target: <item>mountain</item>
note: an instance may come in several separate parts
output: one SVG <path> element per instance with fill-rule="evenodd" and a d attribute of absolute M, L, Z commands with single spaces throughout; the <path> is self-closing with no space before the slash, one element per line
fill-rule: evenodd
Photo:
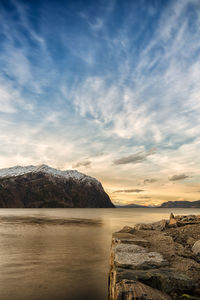
<path fill-rule="evenodd" d="M 139 205 L 132 203 L 133 204 L 123 205 L 119 205 L 115 207 L 119 208 L 149 208 L 149 206 Z"/>
<path fill-rule="evenodd" d="M 135 204 L 134 203 L 126 205 L 118 205 L 115 207 L 122 208 L 200 208 L 200 200 L 196 200 L 198 201 L 170 201 L 162 203 L 160 206 L 147 206 Z"/>
<path fill-rule="evenodd" d="M 61 171 L 50 167 L 46 165 L 39 166 L 27 166 L 23 167 L 19 166 L 3 169 L 0 170 L 0 208 L 38 208 L 47 207 L 51 208 L 60 207 L 72 208 L 74 207 L 109 208 L 114 207 L 109 197 L 105 192 L 100 182 L 94 178 L 81 173 L 75 170 Z"/>
<path fill-rule="evenodd" d="M 159 207 L 161 208 L 200 208 L 200 200 L 196 200 L 198 201 L 170 201 L 162 203 L 163 204 Z"/>

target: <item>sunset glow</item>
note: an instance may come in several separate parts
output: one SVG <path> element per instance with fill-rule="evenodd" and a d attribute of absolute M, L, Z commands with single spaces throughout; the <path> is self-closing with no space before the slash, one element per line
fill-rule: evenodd
<path fill-rule="evenodd" d="M 200 0 L 164 1 L 106 1 L 102 0 L 96 1 L 34 1 L 0 0 L 0 7 L 0 45 L 0 168 L 18 165 L 45 164 L 62 170 L 74 169 L 98 179 L 115 204 L 135 203 L 145 205 L 157 205 L 169 200 L 200 200 L 200 34 Z"/>

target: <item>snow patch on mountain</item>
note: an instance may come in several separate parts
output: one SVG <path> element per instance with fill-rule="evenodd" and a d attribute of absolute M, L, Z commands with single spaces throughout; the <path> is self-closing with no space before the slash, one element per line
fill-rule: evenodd
<path fill-rule="evenodd" d="M 78 181 L 85 181 L 89 184 L 91 183 L 95 184 L 94 183 L 100 187 L 100 182 L 94 178 L 86 175 L 77 171 L 78 170 L 67 170 L 63 171 L 52 168 L 44 164 L 43 165 L 35 166 L 32 165 L 28 166 L 17 166 L 9 168 L 0 169 L 0 178 L 5 177 L 14 177 L 27 174 L 30 173 L 36 173 L 40 172 L 51 175 L 51 176 L 60 177 L 68 179 L 72 179 Z"/>

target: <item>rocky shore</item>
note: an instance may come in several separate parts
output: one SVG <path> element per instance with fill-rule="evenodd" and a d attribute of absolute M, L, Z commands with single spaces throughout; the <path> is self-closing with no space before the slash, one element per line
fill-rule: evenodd
<path fill-rule="evenodd" d="M 173 299 L 177 300 L 186 299 L 195 300 L 200 299 L 200 216 L 193 215 L 181 216 L 174 216 L 172 213 L 169 220 L 163 220 L 149 224 L 137 224 L 133 227 L 126 226 L 120 231 L 113 234 L 112 240 L 110 261 L 109 288 L 108 296 L 109 300 L 129 300 L 133 299 L 142 300 L 168 300 Z"/>

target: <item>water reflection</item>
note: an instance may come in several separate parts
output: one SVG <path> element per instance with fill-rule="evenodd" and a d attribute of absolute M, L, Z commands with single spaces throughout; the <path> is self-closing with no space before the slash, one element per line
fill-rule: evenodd
<path fill-rule="evenodd" d="M 111 238 L 111 233 L 119 229 L 125 225 L 133 226 L 136 222 L 150 222 L 158 220 L 162 218 L 168 218 L 170 212 L 167 208 L 162 210 L 154 209 L 58 209 L 44 209 L 40 210 L 34 209 L 11 209 L 0 210 L 0 300 L 65 300 L 63 299 L 72 300 L 102 300 L 106 299 L 107 287 L 107 281 L 109 254 Z M 176 214 L 200 213 L 200 209 L 192 210 L 176 210 L 172 210 Z"/>
<path fill-rule="evenodd" d="M 11 215 L 9 216 L 1 216 L 0 219 L 0 224 L 18 224 L 43 225 L 72 225 L 76 224 L 81 225 L 101 225 L 102 221 L 97 219 L 77 218 L 66 218 L 68 219 L 60 218 L 48 218 L 44 216 L 43 217 L 33 216 L 15 216 Z"/>

